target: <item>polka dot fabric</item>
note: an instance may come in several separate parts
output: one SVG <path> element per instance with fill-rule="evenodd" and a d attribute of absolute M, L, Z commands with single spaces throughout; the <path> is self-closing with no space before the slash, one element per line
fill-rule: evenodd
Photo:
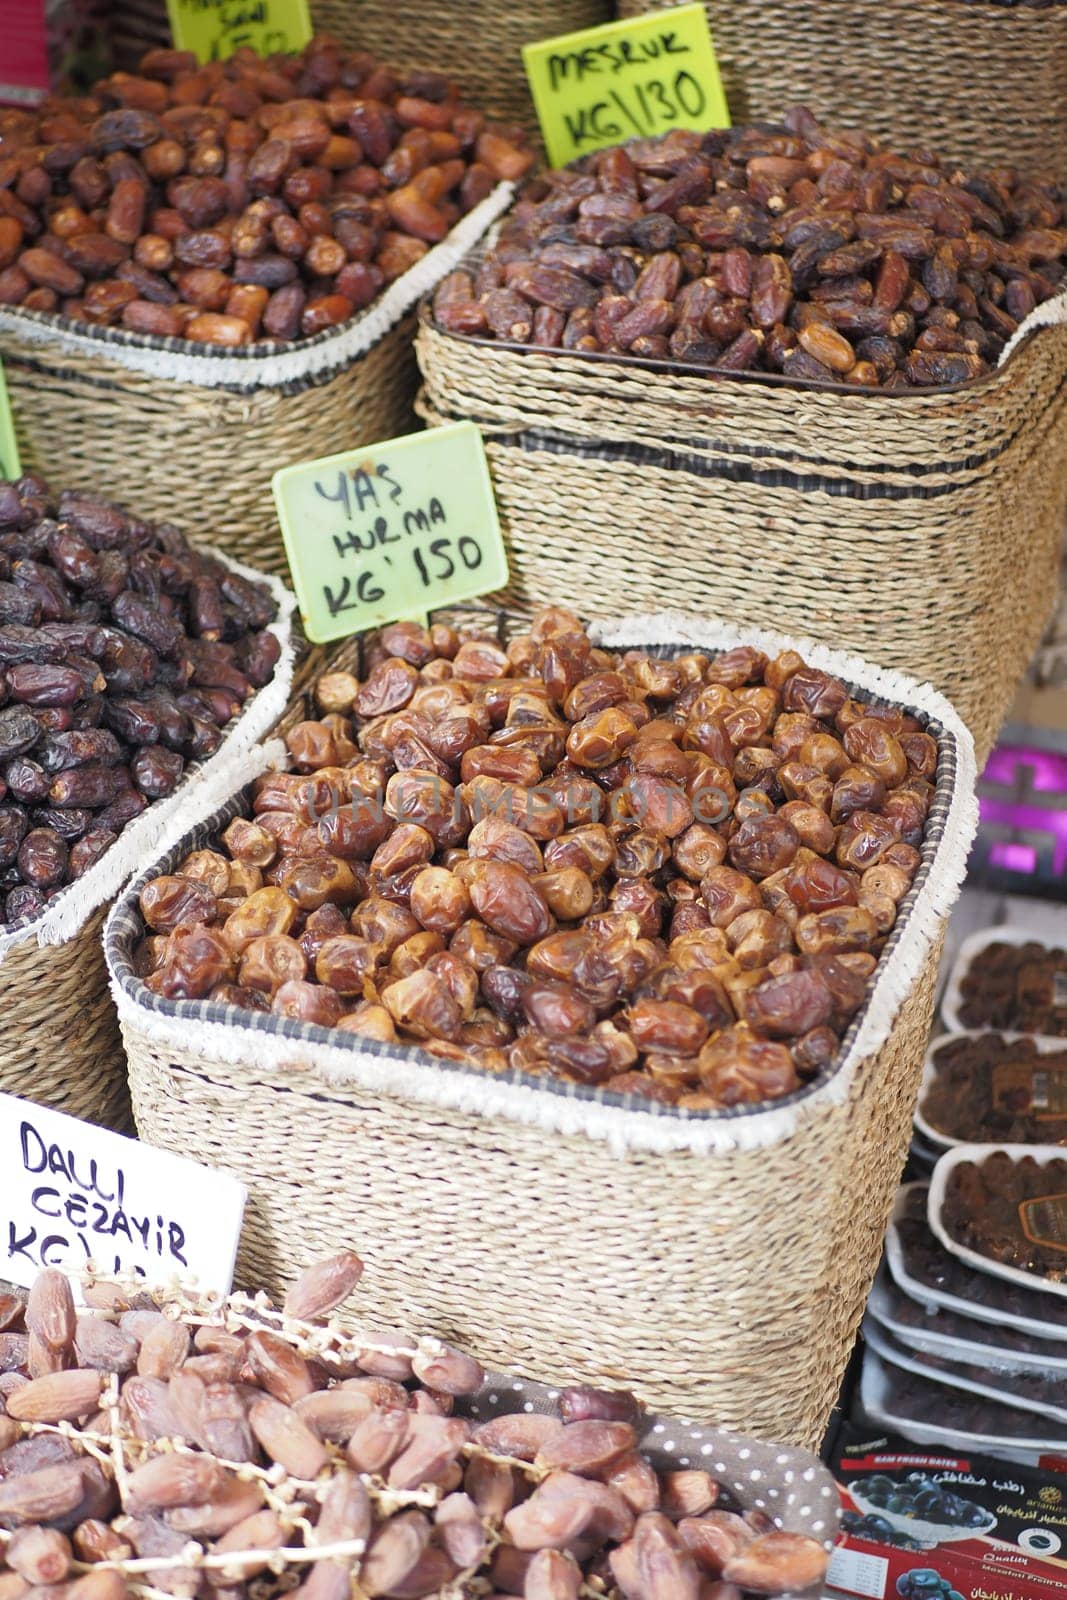
<path fill-rule="evenodd" d="M 828 1470 L 809 1451 L 771 1444 L 740 1434 L 690 1422 L 647 1414 L 639 1444 L 657 1470 L 703 1468 L 747 1510 L 762 1510 L 784 1531 L 812 1535 L 830 1549 L 835 1540 L 839 1522 L 839 1500 L 836 1486 Z M 557 1415 L 560 1390 L 528 1380 L 497 1376 L 488 1378 L 480 1391 L 456 1408 L 478 1421 L 518 1411 Z"/>

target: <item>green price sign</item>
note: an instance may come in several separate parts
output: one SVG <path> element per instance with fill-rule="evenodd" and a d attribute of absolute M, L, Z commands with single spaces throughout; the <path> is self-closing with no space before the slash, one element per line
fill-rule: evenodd
<path fill-rule="evenodd" d="M 308 638 L 320 644 L 391 621 L 469 600 L 506 585 L 508 567 L 481 435 L 473 423 L 463 422 L 278 470 L 271 481 L 287 555 Z"/>
<path fill-rule="evenodd" d="M 575 32 L 523 47 L 523 57 L 548 156 L 553 166 L 562 166 L 584 154 L 637 137 L 654 137 L 676 126 L 702 131 L 731 125 L 704 4 L 691 4 Z"/>
<path fill-rule="evenodd" d="M 166 0 L 174 43 L 177 48 L 193 51 L 202 63 L 224 59 L 241 47 L 250 46 L 261 55 L 302 49 L 313 35 L 307 0 Z"/>
<path fill-rule="evenodd" d="M 0 479 L 14 480 L 22 475 L 20 459 L 3 368 L 0 362 Z"/>

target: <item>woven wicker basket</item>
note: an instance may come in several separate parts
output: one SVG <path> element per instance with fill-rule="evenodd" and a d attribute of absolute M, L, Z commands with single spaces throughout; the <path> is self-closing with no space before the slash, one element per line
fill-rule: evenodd
<path fill-rule="evenodd" d="M 493 117 L 533 126 L 535 119 L 521 57 L 522 45 L 606 22 L 615 14 L 612 0 L 527 0 L 505 6 L 490 0 L 407 0 L 401 11 L 389 0 L 309 0 L 313 28 L 335 36 L 349 49 L 367 49 L 387 61 L 418 62 L 454 77 L 468 100 Z M 115 0 L 112 25 L 116 65 L 133 71 L 144 50 L 170 41 L 164 0 Z"/>
<path fill-rule="evenodd" d="M 270 629 L 283 648 L 271 682 L 253 696 L 231 727 L 215 756 L 189 770 L 172 796 L 155 802 L 132 823 L 98 864 L 67 889 L 41 913 L 0 932 L 0 1013 L 5 1021 L 0 1038 L 0 1090 L 119 1131 L 128 1131 L 131 1119 L 124 1057 L 100 939 L 107 909 L 128 878 L 178 831 L 211 813 L 232 790 L 230 775 L 235 764 L 245 764 L 290 698 L 293 679 L 294 646 L 290 635 L 294 598 L 275 578 L 271 581 L 279 616 Z M 248 578 L 262 575 L 240 568 Z"/>
<path fill-rule="evenodd" d="M 815 5 L 809 0 L 778 0 L 755 11 L 745 0 L 705 0 L 727 99 L 735 123 L 777 119 L 783 106 L 802 101 L 830 123 L 891 137 L 896 146 L 938 150 L 947 160 L 984 168 L 1007 164 L 1062 177 L 1067 164 L 1067 7 L 1059 0 L 1043 8 L 984 0 L 838 0 Z M 674 4 L 677 0 L 619 0 L 618 14 L 625 18 Z"/>
<path fill-rule="evenodd" d="M 503 184 L 366 311 L 338 329 L 285 348 L 265 343 L 214 354 L 186 341 L 151 337 L 0 306 L 0 343 L 24 470 L 43 469 L 67 486 L 90 489 L 105 481 L 116 500 L 129 500 L 145 517 L 178 522 L 184 529 L 264 571 L 286 573 L 287 565 L 270 494 L 270 477 L 279 466 L 406 433 L 415 425 L 411 408 L 417 377 L 412 349 L 414 304 L 476 240 L 507 203 L 512 187 Z"/>
<path fill-rule="evenodd" d="M 944 916 L 958 889 L 975 821 L 973 742 L 947 702 L 926 688 L 804 641 L 806 659 L 842 673 L 860 691 L 914 707 L 940 741 L 938 787 L 922 867 L 880 964 L 870 1002 L 848 1035 L 839 1067 L 827 1080 L 765 1110 L 690 1115 L 596 1089 L 442 1063 L 410 1047 L 373 1045 L 321 1028 L 197 1002 L 168 1002 L 153 996 L 135 976 L 131 957 L 143 930 L 136 904 L 141 886 L 245 807 L 243 791 L 131 884 L 110 917 L 104 941 L 128 1059 L 135 1118 L 142 1138 L 234 1173 L 250 1190 L 237 1279 L 277 1289 L 310 1256 L 358 1238 L 373 1299 L 387 1325 L 431 1326 L 506 1370 L 613 1383 L 635 1381 L 651 1406 L 811 1446 L 820 1441 L 870 1286 L 907 1145 L 928 1028 Z M 722 648 L 742 636 L 730 627 L 661 615 L 602 630 L 605 645 Z M 773 652 L 787 641 L 744 630 Z"/>
<path fill-rule="evenodd" d="M 991 376 L 953 391 L 884 395 L 788 384 L 774 377 L 728 378 L 617 358 L 531 352 L 441 333 L 424 310 L 416 348 L 425 383 L 417 407 L 433 425 L 469 418 L 482 427 L 510 559 L 513 607 L 555 594 L 592 616 L 667 604 L 810 633 L 936 685 L 968 721 L 983 760 L 1044 629 L 1055 594 L 1058 556 L 1067 515 L 1067 324 L 1042 322 L 1067 313 L 1065 295 L 1032 314 L 1033 331 Z"/>

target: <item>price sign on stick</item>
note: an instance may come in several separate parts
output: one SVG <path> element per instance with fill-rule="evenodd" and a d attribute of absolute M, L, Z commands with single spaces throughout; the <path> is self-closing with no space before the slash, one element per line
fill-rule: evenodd
<path fill-rule="evenodd" d="M 282 469 L 273 476 L 272 486 L 304 627 L 309 639 L 320 644 L 391 621 L 472 599 L 506 585 L 508 568 L 481 435 L 473 423 L 463 422 Z"/>
<path fill-rule="evenodd" d="M 174 42 L 177 48 L 194 51 L 201 63 L 225 59 L 241 47 L 250 46 L 263 56 L 276 52 L 300 50 L 313 37 L 307 0 L 166 0 Z"/>
<path fill-rule="evenodd" d="M 690 4 L 580 31 L 524 46 L 524 63 L 549 159 L 554 166 L 562 166 L 584 154 L 634 138 L 658 136 L 674 126 L 704 131 L 731 125 L 704 4 Z"/>
<path fill-rule="evenodd" d="M 0 480 L 13 480 L 21 477 L 21 466 L 14 426 L 2 363 L 0 363 Z"/>
<path fill-rule="evenodd" d="M 141 1274 L 151 1283 L 194 1276 L 203 1288 L 229 1292 L 246 1197 L 245 1187 L 228 1175 L 13 1096 L 0 1093 L 0 1278 L 29 1287 L 41 1267 L 54 1266 L 77 1272 L 91 1258 L 105 1274 Z"/>

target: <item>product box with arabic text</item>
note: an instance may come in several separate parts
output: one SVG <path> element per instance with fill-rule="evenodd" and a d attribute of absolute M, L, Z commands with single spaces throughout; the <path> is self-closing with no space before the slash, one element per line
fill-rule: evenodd
<path fill-rule="evenodd" d="M 1067 1593 L 1067 1473 L 1021 1466 L 939 1447 L 922 1447 L 845 1423 L 837 1436 L 829 1463 L 842 1493 L 842 1534 L 826 1579 L 828 1598 L 849 1595 L 878 1600 L 1063 1600 Z"/>

